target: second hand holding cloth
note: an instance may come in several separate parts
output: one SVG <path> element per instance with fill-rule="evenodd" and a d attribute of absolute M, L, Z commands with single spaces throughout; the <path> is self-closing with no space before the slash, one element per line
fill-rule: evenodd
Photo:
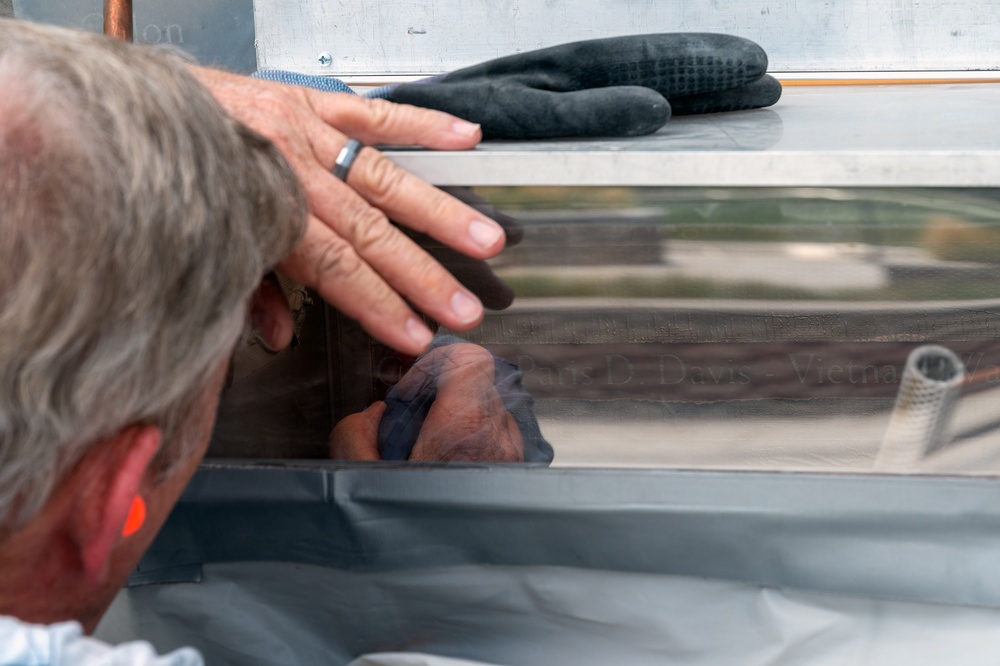
<path fill-rule="evenodd" d="M 755 42 L 736 36 L 707 33 L 661 33 L 581 41 L 499 58 L 420 82 L 385 87 L 372 94 L 392 101 L 443 111 L 480 124 L 486 139 L 537 139 L 562 137 L 635 136 L 657 131 L 674 114 L 679 115 L 751 109 L 773 105 L 781 96 L 781 83 L 766 74 L 768 56 Z"/>
<path fill-rule="evenodd" d="M 438 335 L 430 350 L 417 358 L 412 368 L 385 397 L 386 408 L 379 425 L 377 445 L 381 460 L 406 460 L 410 458 L 439 396 L 439 389 L 454 385 L 453 397 L 437 407 L 443 412 L 438 415 L 437 438 L 448 441 L 448 446 L 431 447 L 441 450 L 452 460 L 507 462 L 551 463 L 554 449 L 541 433 L 534 411 L 534 398 L 523 388 L 523 374 L 517 366 L 483 348 L 453 336 Z M 503 411 L 505 429 L 517 429 L 518 450 L 513 458 L 499 443 L 505 439 L 495 426 L 496 414 Z M 434 440 L 435 433 L 425 433 L 425 439 Z M 483 391 L 484 384 L 490 385 L 491 390 Z"/>

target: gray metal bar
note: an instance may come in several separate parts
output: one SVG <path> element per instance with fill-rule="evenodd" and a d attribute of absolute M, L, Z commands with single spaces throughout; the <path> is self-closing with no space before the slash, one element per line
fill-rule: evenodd
<path fill-rule="evenodd" d="M 705 577 L 887 599 L 1000 607 L 1000 539 L 1000 485 L 993 479 L 627 470 L 594 470 L 410 466 L 406 468 L 337 467 L 313 461 L 295 468 L 210 465 L 200 470 L 139 569 L 147 572 L 184 565 L 231 561 L 288 561 L 359 571 L 380 571 L 484 564 L 503 566 L 556 566 Z"/>

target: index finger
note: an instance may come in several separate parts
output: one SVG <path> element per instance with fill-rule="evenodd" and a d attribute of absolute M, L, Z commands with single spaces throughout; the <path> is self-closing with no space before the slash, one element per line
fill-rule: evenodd
<path fill-rule="evenodd" d="M 350 241 L 335 233 L 314 217 L 310 216 L 305 235 L 281 265 L 282 270 L 292 278 L 317 289 L 323 299 L 360 323 L 371 335 L 393 348 L 415 356 L 424 351 L 431 342 L 432 333 L 400 296 L 358 253 Z M 465 290 L 442 268 L 417 247 L 416 252 L 406 256 L 407 267 L 412 268 L 414 260 L 427 264 L 432 277 L 425 282 L 417 280 L 417 284 L 429 284 L 438 288 L 464 294 Z M 467 323 L 473 325 L 478 322 L 478 317 Z M 402 259 L 394 254 L 398 262 Z"/>
<path fill-rule="evenodd" d="M 346 181 L 368 202 L 383 212 L 391 219 L 416 231 L 424 233 L 469 256 L 483 259 L 494 256 L 502 250 L 506 242 L 505 230 L 498 223 L 471 207 L 398 166 L 378 151 L 365 149 L 360 154 Z"/>
<path fill-rule="evenodd" d="M 321 92 L 308 88 L 307 98 L 313 109 L 323 121 L 345 134 L 369 144 L 411 145 L 440 150 L 463 150 L 475 147 L 483 137 L 479 125 L 443 112 L 394 103 L 386 100 Z"/>
<path fill-rule="evenodd" d="M 503 226 L 452 196 L 399 167 L 377 150 L 364 147 L 357 155 L 346 177 L 346 181 L 356 194 L 394 221 L 426 234 L 467 255 L 479 258 L 488 258 L 500 252 L 506 241 Z M 369 216 L 345 215 L 343 208 L 348 201 L 342 190 L 343 184 L 336 179 L 330 171 L 346 140 L 339 132 L 317 132 L 310 142 L 319 162 L 300 176 L 314 213 L 334 230 L 353 241 L 357 237 L 359 220 L 368 221 Z M 365 259 L 371 263 L 373 257 L 366 254 Z"/>

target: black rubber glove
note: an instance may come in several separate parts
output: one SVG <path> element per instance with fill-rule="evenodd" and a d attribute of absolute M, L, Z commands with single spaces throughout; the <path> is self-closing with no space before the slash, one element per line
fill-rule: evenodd
<path fill-rule="evenodd" d="M 530 139 L 564 137 L 633 136 L 654 132 L 667 122 L 672 112 L 678 115 L 759 108 L 776 103 L 781 93 L 781 84 L 766 74 L 767 56 L 761 47 L 749 40 L 735 36 L 705 33 L 663 33 L 582 41 L 499 58 L 421 82 L 401 84 L 379 95 L 392 101 L 440 110 L 480 124 L 485 138 Z"/>

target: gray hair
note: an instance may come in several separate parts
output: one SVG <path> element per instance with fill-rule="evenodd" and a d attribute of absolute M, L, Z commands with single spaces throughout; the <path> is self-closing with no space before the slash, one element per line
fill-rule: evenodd
<path fill-rule="evenodd" d="M 0 537 L 31 519 L 48 500 L 56 483 L 95 443 L 133 423 L 161 426 L 166 437 L 156 463 L 163 474 L 191 455 L 195 443 L 182 431 L 207 387 L 212 370 L 226 358 L 245 323 L 248 298 L 266 270 L 288 253 L 304 229 L 305 199 L 292 171 L 271 143 L 228 117 L 175 56 L 83 33 L 0 19 Z"/>

